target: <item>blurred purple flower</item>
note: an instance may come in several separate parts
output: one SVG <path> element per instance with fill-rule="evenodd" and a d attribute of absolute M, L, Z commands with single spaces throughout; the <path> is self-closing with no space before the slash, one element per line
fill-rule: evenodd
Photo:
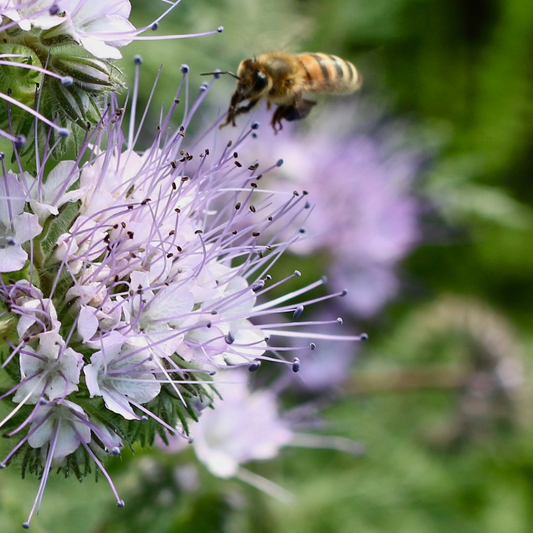
<path fill-rule="evenodd" d="M 343 305 L 356 314 L 365 317 L 373 316 L 386 302 L 397 294 L 399 283 L 396 271 L 398 263 L 413 249 L 419 239 L 419 206 L 412 192 L 412 187 L 422 161 L 421 150 L 402 146 L 398 142 L 406 132 L 396 124 L 376 126 L 376 118 L 368 120 L 360 117 L 362 104 L 328 109 L 309 131 L 297 130 L 289 123 L 280 134 L 275 135 L 266 127 L 258 134 L 262 141 L 255 144 L 258 160 L 273 160 L 273 154 L 283 157 L 283 164 L 270 175 L 277 178 L 276 189 L 284 184 L 285 189 L 303 188 L 308 191 L 314 212 L 305 222 L 305 235 L 292 247 L 292 251 L 301 254 L 326 252 L 331 285 L 336 289 L 347 289 L 348 293 L 343 300 Z M 258 121 L 266 123 L 267 117 L 262 115 Z"/>
<path fill-rule="evenodd" d="M 218 372 L 215 381 L 222 398 L 212 410 L 203 405 L 196 406 L 200 413 L 199 420 L 194 429 L 194 438 L 192 444 L 196 457 L 213 475 L 224 479 L 235 477 L 280 500 L 286 502 L 292 498 L 291 494 L 271 481 L 243 467 L 247 462 L 275 459 L 283 447 L 291 446 L 332 449 L 349 453 L 359 457 L 364 451 L 364 447 L 359 443 L 343 437 L 302 433 L 295 430 L 297 420 L 286 415 L 281 408 L 276 386 L 258 389 L 251 386 L 249 382 L 250 373 L 243 371 L 227 371 Z M 185 447 L 184 440 L 170 436 L 168 446 L 158 439 L 158 446 L 164 451 L 171 453 L 181 452 Z"/>

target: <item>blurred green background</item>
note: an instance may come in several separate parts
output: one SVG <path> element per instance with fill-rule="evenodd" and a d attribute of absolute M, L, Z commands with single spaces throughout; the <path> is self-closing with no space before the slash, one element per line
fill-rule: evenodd
<path fill-rule="evenodd" d="M 335 451 L 286 449 L 277 460 L 248 467 L 294 493 L 296 501 L 287 506 L 235 480 L 225 481 L 213 478 L 197 464 L 200 486 L 188 492 L 180 489 L 175 470 L 194 462 L 192 453 L 175 457 L 139 454 L 116 461 L 109 467 L 127 507 L 117 511 L 102 475 L 99 483 L 52 478 L 45 493 L 42 514 L 31 524 L 34 532 L 120 533 L 265 532 L 290 533 L 523 533 L 533 531 L 533 435 L 529 372 L 533 339 L 533 17 L 533 1 L 524 0 L 186 0 L 161 23 L 158 33 L 192 33 L 224 26 L 223 34 L 175 41 L 133 43 L 124 49 L 123 66 L 126 82 L 132 80 L 134 54 L 143 55 L 141 101 L 146 101 L 159 66 L 164 66 L 154 97 L 155 107 L 171 101 L 180 79 L 179 65 L 186 62 L 191 68 L 191 88 L 205 80 L 196 75 L 216 68 L 234 70 L 242 59 L 268 50 L 315 51 L 337 54 L 359 66 L 365 80 L 362 95 L 385 105 L 389 115 L 408 121 L 434 155 L 420 178 L 420 194 L 436 207 L 425 222 L 425 241 L 403 262 L 403 275 L 409 282 L 399 298 L 375 318 L 354 326 L 371 334 L 339 400 L 323 411 L 328 433 L 348 437 L 364 443 L 368 453 L 360 459 Z M 1 531 L 15 531 L 26 517 L 38 481 L 18 479 L 9 468 L 0 476 Z M 208 94 L 211 120 L 227 107 L 235 82 L 229 76 Z M 133 0 L 132 22 L 139 28 L 160 15 L 164 3 Z M 494 384 L 494 368 L 509 360 L 510 381 L 498 389 Z M 311 116 L 303 127 L 314 128 Z"/>

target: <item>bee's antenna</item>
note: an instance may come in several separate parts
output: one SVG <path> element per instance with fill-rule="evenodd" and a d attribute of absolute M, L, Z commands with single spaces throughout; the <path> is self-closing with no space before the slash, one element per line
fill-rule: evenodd
<path fill-rule="evenodd" d="M 217 79 L 220 75 L 224 74 L 228 74 L 232 76 L 238 80 L 240 80 L 240 79 L 237 75 L 230 71 L 223 71 L 217 70 L 213 72 L 209 72 L 201 73 L 199 74 L 203 76 L 206 75 L 214 75 Z"/>

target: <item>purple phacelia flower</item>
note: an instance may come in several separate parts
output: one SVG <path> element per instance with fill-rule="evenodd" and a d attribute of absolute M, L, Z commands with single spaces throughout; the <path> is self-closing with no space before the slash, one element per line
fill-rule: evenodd
<path fill-rule="evenodd" d="M 276 164 L 262 168 L 246 154 L 246 145 L 256 128 L 248 127 L 229 144 L 206 141 L 219 121 L 198 137 L 189 134 L 189 124 L 210 87 L 202 84 L 198 98 L 184 111 L 179 128 L 171 124 L 188 81 L 187 69 L 182 69 L 184 76 L 174 102 L 153 133 L 155 138 L 146 150 L 136 151 L 133 117 L 126 137 L 123 132 L 124 111 L 113 96 L 96 129 L 88 129 L 77 160 L 50 165 L 51 146 L 36 146 L 36 168 L 29 173 L 14 146 L 14 172 L 4 172 L 4 207 L 15 216 L 25 215 L 26 225 L 36 229 L 21 245 L 23 254 L 11 270 L 16 276 L 3 276 L 0 286 L 0 330 L 4 333 L 3 367 L 12 384 L 0 397 L 17 405 L 0 423 L 8 437 L 19 439 L 1 465 L 5 466 L 17 455 L 22 455 L 27 469 L 41 476 L 41 485 L 26 526 L 39 506 L 51 466 L 72 469 L 91 458 L 109 481 L 119 506 L 123 505 L 99 457 L 119 453 L 124 441 L 151 443 L 157 434 L 164 440 L 171 434 L 188 441 L 189 427 L 197 417 L 196 405 L 217 405 L 212 375 L 219 369 L 258 371 L 262 361 L 276 361 L 298 372 L 307 351 L 313 348 L 309 335 L 296 330 L 302 325 L 312 326 L 314 337 L 328 342 L 336 337 L 316 332 L 322 323 L 298 321 L 307 304 L 339 296 L 342 292 L 302 301 L 302 295 L 323 284 L 322 280 L 270 300 L 269 291 L 300 275 L 298 271 L 275 281 L 269 271 L 296 238 L 288 229 L 292 220 L 307 211 L 304 196 L 262 189 L 258 180 Z M 281 314 L 289 315 L 288 322 L 275 322 L 268 318 Z M 282 341 L 285 336 L 300 342 L 288 348 Z M 354 335 L 339 340 L 359 340 Z M 86 453 L 75 453 L 81 445 Z"/>

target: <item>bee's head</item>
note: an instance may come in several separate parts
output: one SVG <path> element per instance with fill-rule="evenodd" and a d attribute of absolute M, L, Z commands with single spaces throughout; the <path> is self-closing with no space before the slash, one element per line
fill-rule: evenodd
<path fill-rule="evenodd" d="M 245 59 L 240 64 L 237 73 L 238 78 L 237 93 L 239 93 L 241 100 L 260 98 L 269 90 L 269 83 L 268 78 L 255 59 Z"/>

